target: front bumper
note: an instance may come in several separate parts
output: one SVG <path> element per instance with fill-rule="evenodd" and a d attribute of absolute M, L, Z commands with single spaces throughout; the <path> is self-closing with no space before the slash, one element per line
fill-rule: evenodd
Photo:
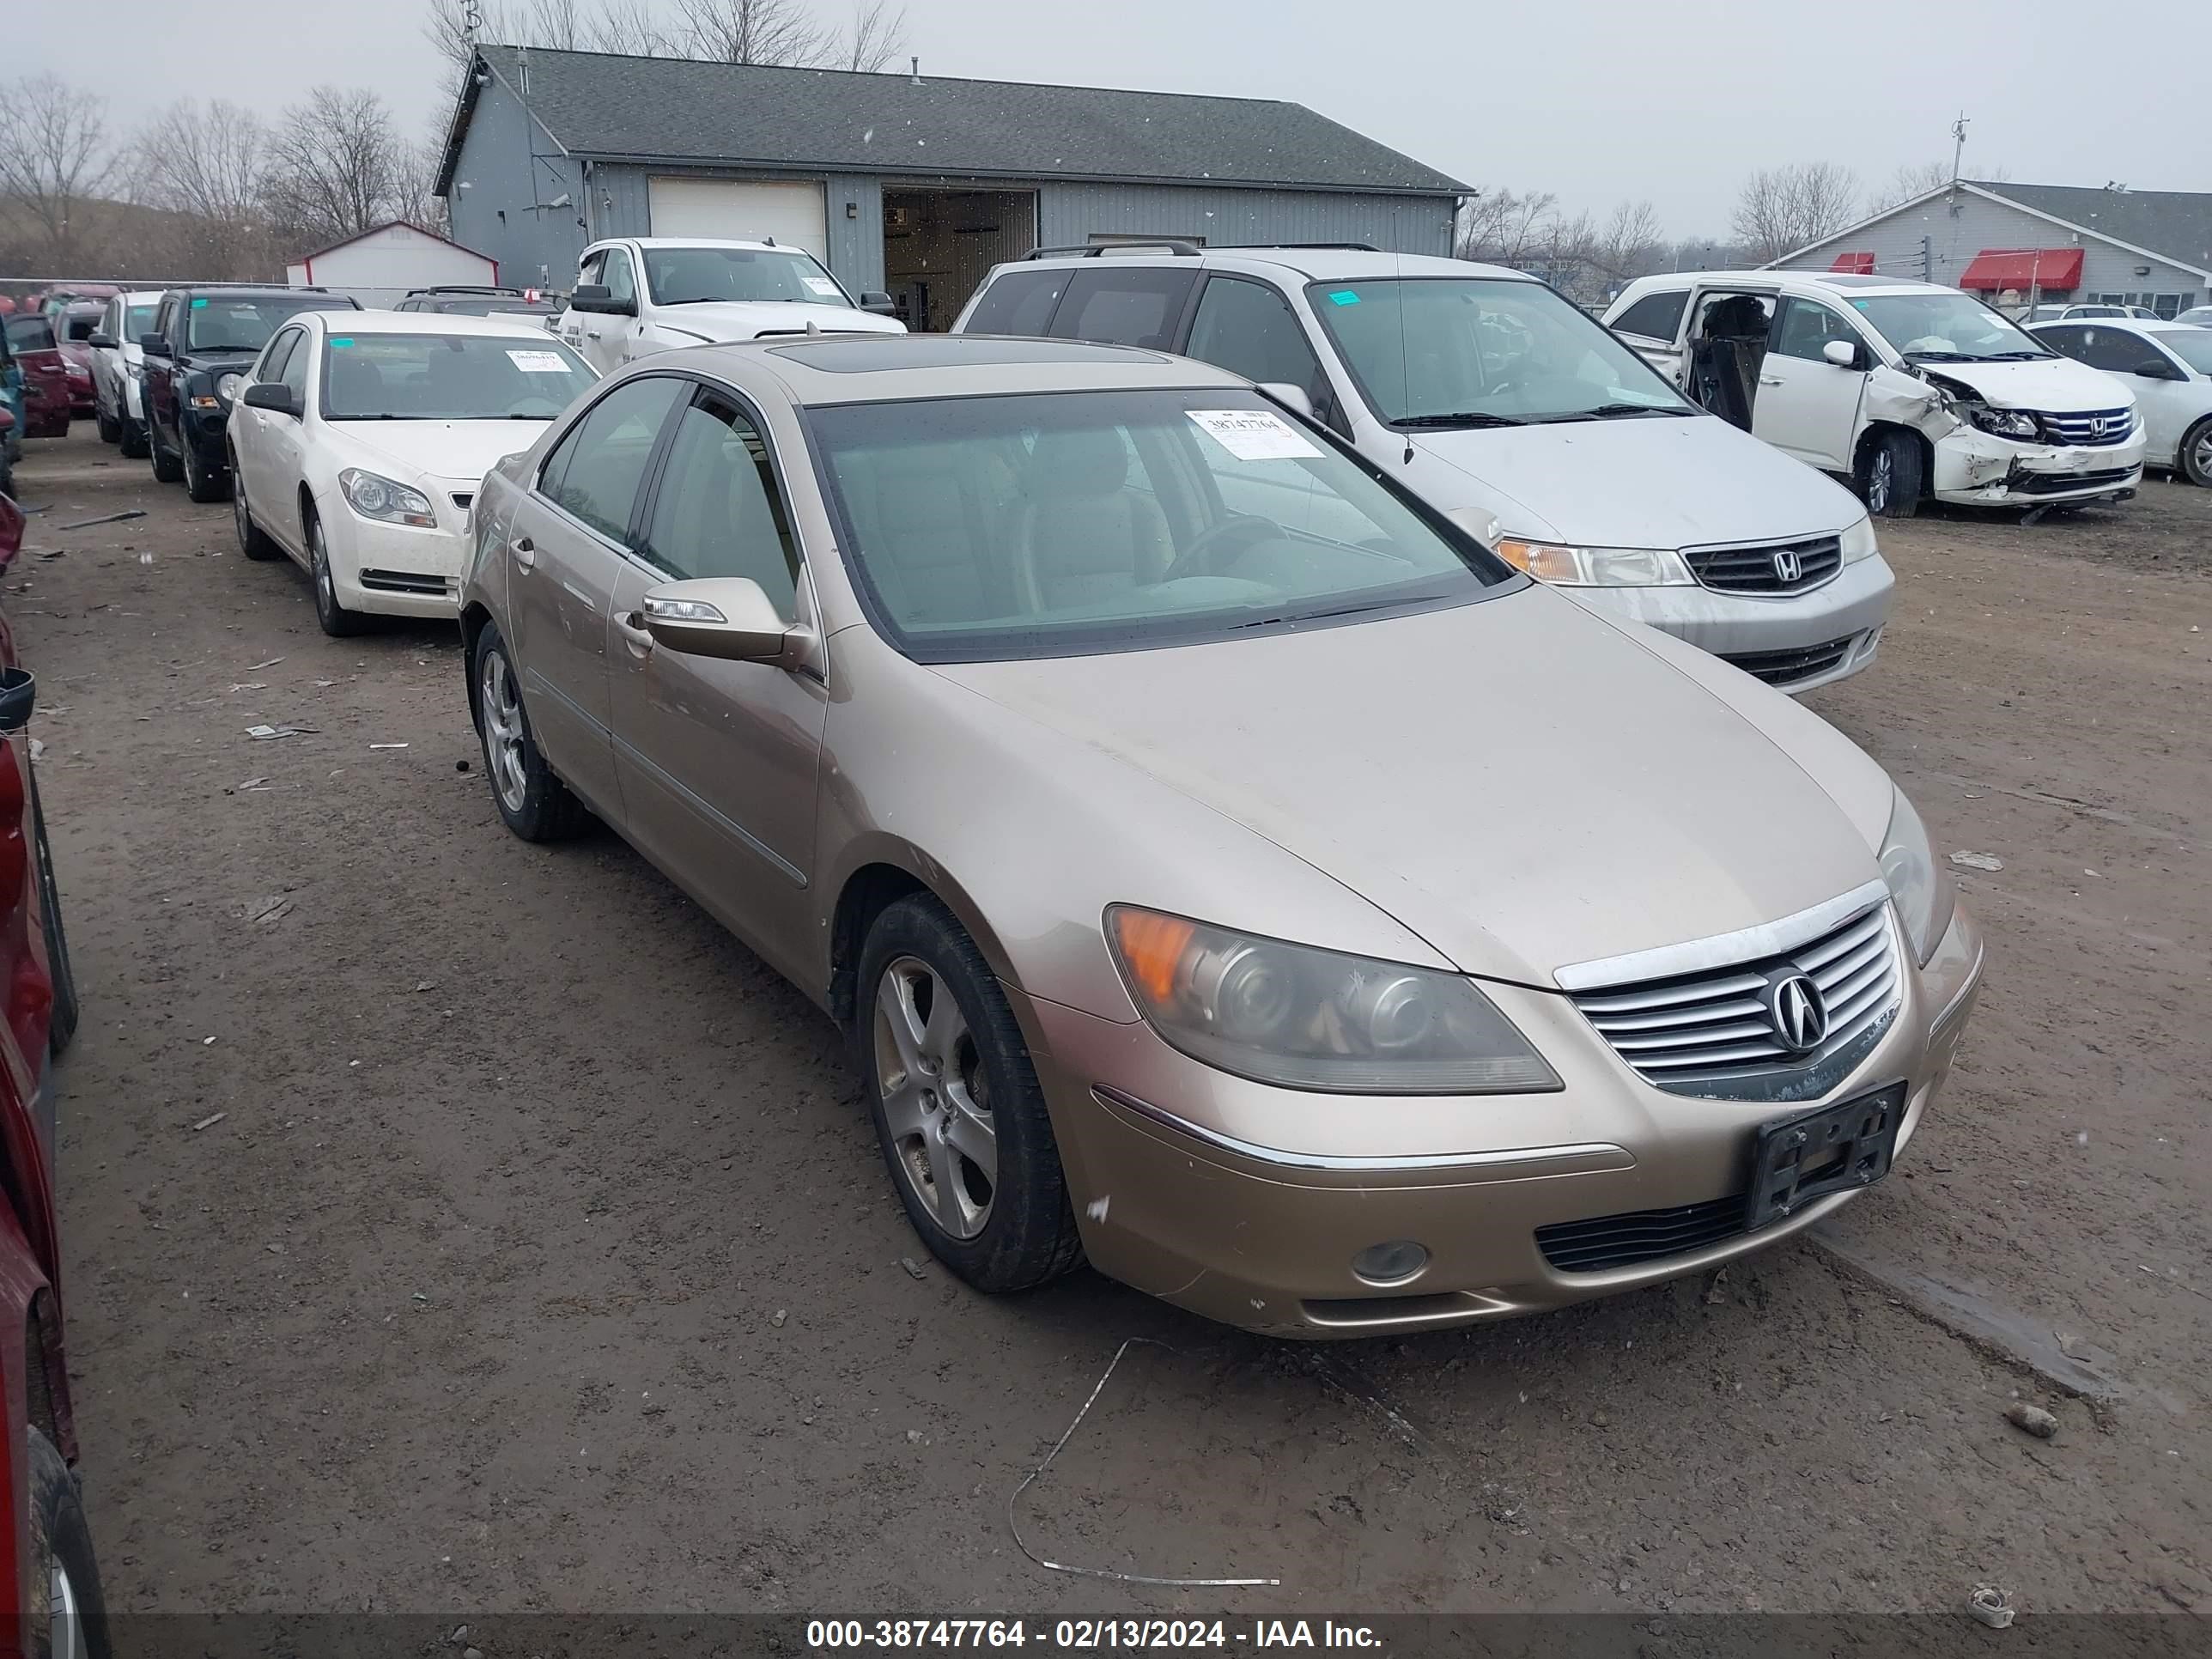
<path fill-rule="evenodd" d="M 180 443 L 190 447 L 203 470 L 211 477 L 227 476 L 229 470 L 228 428 L 232 407 L 226 402 L 214 409 L 203 409 L 183 403 L 179 410 Z"/>
<path fill-rule="evenodd" d="M 1872 664 L 1893 600 L 1896 579 L 1879 553 L 1844 567 L 1831 580 L 1808 591 L 1785 595 L 1734 594 L 1702 586 L 1573 587 L 1560 590 L 1601 613 L 1647 624 L 1734 662 L 1778 688 L 1796 694 L 1849 677 Z"/>
<path fill-rule="evenodd" d="M 1601 1273 L 1560 1272 L 1547 1261 L 1535 1232 L 1548 1224 L 1723 1201 L 1744 1189 L 1750 1140 L 1758 1125 L 1902 1079 L 1908 1092 L 1897 1144 L 1901 1153 L 1946 1078 L 1979 984 L 1980 935 L 1962 906 L 1927 968 L 1905 975 L 1899 1014 L 1874 1051 L 1826 1097 L 1791 1105 L 1705 1100 L 1653 1090 L 1598 1041 L 1565 997 L 1490 982 L 1484 988 L 1554 1064 L 1566 1088 L 1542 1096 L 1396 1099 L 1306 1094 L 1247 1083 L 1180 1056 L 1140 1022 L 1126 1025 L 1015 994 L 1048 1101 L 1087 1255 L 1103 1273 L 1223 1322 L 1283 1336 L 1319 1338 L 1462 1325 L 1559 1307 L 1701 1271 L 1797 1233 L 1856 1195 L 1838 1192 L 1754 1234 L 1727 1230 L 1680 1254 Z M 1394 1239 L 1419 1242 L 1430 1259 L 1413 1278 L 1384 1286 L 1362 1280 L 1351 1267 L 1358 1252 Z"/>
<path fill-rule="evenodd" d="M 392 616 L 451 619 L 458 616 L 459 587 L 470 550 L 465 518 L 457 525 L 448 521 L 454 510 L 448 501 L 440 502 L 438 527 L 431 530 L 361 519 L 339 497 L 325 504 L 323 522 L 334 588 L 341 605 L 349 610 Z"/>
<path fill-rule="evenodd" d="M 2074 447 L 2014 442 L 1964 425 L 1934 443 L 1934 473 L 1929 492 L 1943 501 L 1966 505 L 2027 507 L 2110 495 L 2134 489 L 2140 482 L 2145 452 L 2144 426 L 2139 417 L 2134 434 L 2121 444 Z"/>

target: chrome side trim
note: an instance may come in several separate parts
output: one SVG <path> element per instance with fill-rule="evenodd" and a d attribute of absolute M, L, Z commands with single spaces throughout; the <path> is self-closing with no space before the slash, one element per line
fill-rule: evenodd
<path fill-rule="evenodd" d="M 1857 912 L 1889 897 L 1887 884 L 1877 878 L 1850 891 L 1787 917 L 1724 934 L 1559 967 L 1553 977 L 1563 990 L 1582 991 L 1699 972 L 1786 952 L 1817 938 Z"/>
<path fill-rule="evenodd" d="M 1229 1152 L 1286 1169 L 1347 1171 L 1443 1170 L 1598 1158 L 1620 1160 L 1607 1164 L 1607 1169 L 1633 1168 L 1635 1159 L 1625 1148 L 1606 1142 L 1500 1151 L 1408 1156 L 1346 1156 L 1293 1152 L 1260 1146 L 1201 1126 L 1109 1085 L 1092 1085 L 1091 1096 L 1101 1103 L 1128 1109 L 1165 1127 Z"/>

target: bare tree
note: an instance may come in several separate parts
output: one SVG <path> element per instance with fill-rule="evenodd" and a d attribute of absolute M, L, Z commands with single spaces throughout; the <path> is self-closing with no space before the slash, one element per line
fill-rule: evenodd
<path fill-rule="evenodd" d="M 837 46 L 836 66 L 850 71 L 878 72 L 892 63 L 905 46 L 907 15 L 904 5 L 893 6 L 892 0 L 859 0 L 848 31 Z"/>
<path fill-rule="evenodd" d="M 1644 200 L 1619 204 L 1603 227 L 1589 240 L 1584 258 L 1596 274 L 1614 288 L 1663 267 L 1665 244 L 1656 210 L 1651 202 Z"/>
<path fill-rule="evenodd" d="M 1456 240 L 1458 257 L 1516 267 L 1525 263 L 1538 246 L 1548 241 L 1558 211 L 1557 197 L 1548 192 L 1517 193 L 1507 187 L 1477 195 L 1462 210 Z"/>
<path fill-rule="evenodd" d="M 1755 264 L 1765 264 L 1844 228 L 1852 221 L 1858 193 L 1855 175 L 1847 168 L 1834 163 L 1814 162 L 1755 171 L 1743 185 L 1731 217 L 1733 234 Z"/>
<path fill-rule="evenodd" d="M 305 101 L 288 107 L 270 137 L 263 174 L 263 201 L 279 240 L 289 252 L 337 241 L 402 216 L 408 147 L 395 135 L 388 110 L 374 91 L 321 86 L 312 89 Z"/>
<path fill-rule="evenodd" d="M 45 242 L 44 255 L 64 265 L 85 239 L 82 226 L 71 227 L 80 204 L 96 197 L 112 173 L 114 161 L 106 140 L 104 99 L 71 86 L 50 73 L 23 78 L 0 90 L 0 197 L 13 198 Z"/>
<path fill-rule="evenodd" d="M 477 40 L 509 40 L 518 39 L 513 23 L 497 0 L 428 0 L 421 33 L 435 52 L 458 72 L 467 69 Z"/>
<path fill-rule="evenodd" d="M 688 30 L 690 55 L 709 61 L 767 65 L 805 65 L 819 64 L 835 52 L 835 40 L 799 0 L 678 0 L 677 9 Z"/>
<path fill-rule="evenodd" d="M 137 132 L 129 151 L 131 198 L 142 204 L 178 210 L 223 224 L 244 225 L 258 218 L 267 131 L 255 112 L 217 98 L 204 106 L 187 98 L 155 114 Z"/>
<path fill-rule="evenodd" d="M 1863 211 L 1866 217 L 1876 215 L 1925 194 L 1951 182 L 1950 165 L 1940 160 L 1921 163 L 1900 165 L 1886 182 L 1868 191 Z"/>
<path fill-rule="evenodd" d="M 644 56 L 678 57 L 688 55 L 684 37 L 667 27 L 649 0 L 603 0 L 587 35 L 588 49 L 604 52 Z"/>

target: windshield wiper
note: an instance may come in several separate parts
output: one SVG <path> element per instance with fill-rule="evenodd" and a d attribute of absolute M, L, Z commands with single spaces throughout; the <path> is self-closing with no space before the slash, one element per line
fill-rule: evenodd
<path fill-rule="evenodd" d="M 1624 403 L 1614 403 L 1599 405 L 1587 410 L 1570 411 L 1539 417 L 1539 423 L 1554 423 L 1644 416 L 1673 416 L 1687 415 L 1694 412 L 1686 409 Z"/>
<path fill-rule="evenodd" d="M 1968 362 L 1984 361 L 1972 354 L 1954 351 L 1935 350 L 1907 350 L 1901 355 L 1912 361 Z"/>
<path fill-rule="evenodd" d="M 2046 351 L 2016 350 L 1987 355 L 1978 360 L 1988 362 L 2013 361 L 2035 361 L 2050 359 L 2057 355 Z"/>
<path fill-rule="evenodd" d="M 1522 418 L 1479 411 L 1445 414 L 1427 414 L 1402 417 L 1391 422 L 1394 427 L 1401 428 L 1484 428 L 1525 425 L 1530 423 Z"/>

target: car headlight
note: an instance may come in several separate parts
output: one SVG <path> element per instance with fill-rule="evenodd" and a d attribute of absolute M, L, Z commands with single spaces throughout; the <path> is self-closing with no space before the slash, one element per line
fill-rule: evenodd
<path fill-rule="evenodd" d="M 1984 432 L 2015 440 L 2033 441 L 2040 436 L 2040 428 L 2033 415 L 2025 411 L 1999 409 L 1979 404 L 1961 404 L 1962 410 L 1969 422 Z"/>
<path fill-rule="evenodd" d="M 1261 1082 L 1322 1092 L 1394 1094 L 1518 1093 L 1559 1090 L 1558 1075 L 1469 979 L 1251 935 L 1133 907 L 1113 906 L 1106 913 L 1106 935 L 1125 981 L 1146 1021 L 1169 1044 L 1206 1065 Z"/>
<path fill-rule="evenodd" d="M 1893 791 L 1893 813 L 1879 856 L 1881 868 L 1919 965 L 1925 965 L 1949 926 L 1955 906 L 1955 890 L 1948 870 L 1937 866 L 1925 828 L 1911 804 L 1901 791 Z"/>
<path fill-rule="evenodd" d="M 143 362 L 126 360 L 123 362 L 123 371 L 129 379 L 143 380 L 144 374 Z"/>
<path fill-rule="evenodd" d="M 349 506 L 358 515 L 375 520 L 423 527 L 435 527 L 436 520 L 431 502 L 421 491 L 361 469 L 347 468 L 338 474 L 339 485 Z"/>
<path fill-rule="evenodd" d="M 1565 545 L 1504 536 L 1495 543 L 1495 551 L 1510 565 L 1550 584 L 1565 586 L 1645 586 L 1697 585 L 1679 552 L 1670 549 L 1604 548 Z"/>
<path fill-rule="evenodd" d="M 235 402 L 245 382 L 242 375 L 237 373 L 227 373 L 218 378 L 216 387 L 218 395 L 224 402 Z"/>
<path fill-rule="evenodd" d="M 1863 517 L 1839 536 L 1839 548 L 1842 564 L 1849 565 L 1875 556 L 1879 550 L 1875 530 L 1869 517 Z"/>

